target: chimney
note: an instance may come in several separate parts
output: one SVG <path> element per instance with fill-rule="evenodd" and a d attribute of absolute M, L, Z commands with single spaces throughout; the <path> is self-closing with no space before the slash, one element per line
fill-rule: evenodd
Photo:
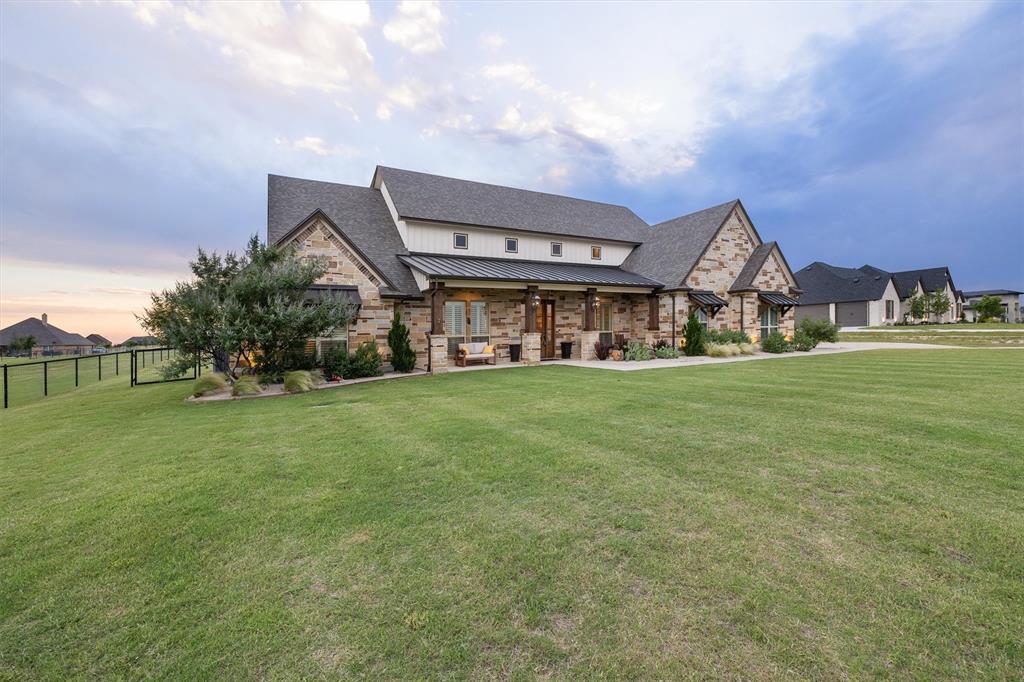
<path fill-rule="evenodd" d="M 41 320 L 43 325 L 45 326 L 48 324 L 47 319 L 47 315 L 48 314 L 44 313 L 41 316 Z"/>

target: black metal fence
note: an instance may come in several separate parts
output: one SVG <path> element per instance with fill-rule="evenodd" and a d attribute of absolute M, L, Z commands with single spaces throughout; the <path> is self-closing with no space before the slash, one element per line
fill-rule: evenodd
<path fill-rule="evenodd" d="M 73 356 L 43 360 L 23 360 L 16 358 L 1 358 L 3 409 L 103 381 L 122 381 L 129 386 L 160 383 L 164 381 L 160 372 L 162 366 L 177 353 L 173 348 L 145 348 L 81 356 Z M 171 381 L 195 379 L 199 373 L 199 368 L 194 367 L 191 374 L 177 378 Z"/>

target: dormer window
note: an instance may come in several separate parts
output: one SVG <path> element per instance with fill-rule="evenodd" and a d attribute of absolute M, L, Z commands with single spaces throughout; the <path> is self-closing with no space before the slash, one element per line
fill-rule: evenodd
<path fill-rule="evenodd" d="M 505 240 L 505 253 L 518 253 L 518 239 L 506 237 Z"/>
<path fill-rule="evenodd" d="M 453 233 L 453 247 L 456 249 L 468 249 L 468 234 L 464 233 Z"/>
<path fill-rule="evenodd" d="M 602 246 L 591 246 L 591 256 L 592 260 L 601 260 L 602 256 Z"/>
<path fill-rule="evenodd" d="M 562 242 L 550 242 L 550 253 L 552 257 L 562 257 Z"/>

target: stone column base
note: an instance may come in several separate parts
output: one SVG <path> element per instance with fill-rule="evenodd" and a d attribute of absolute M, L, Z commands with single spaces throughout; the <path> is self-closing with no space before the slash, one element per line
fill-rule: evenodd
<path fill-rule="evenodd" d="M 541 359 L 541 339 L 539 333 L 524 333 L 522 336 L 522 362 L 527 365 L 536 365 L 540 363 Z"/>
<path fill-rule="evenodd" d="M 581 359 L 585 361 L 597 360 L 595 345 L 600 339 L 600 331 L 583 331 L 580 336 L 581 352 Z"/>
<path fill-rule="evenodd" d="M 429 342 L 430 365 L 431 373 L 436 374 L 444 373 L 448 371 L 448 350 L 447 337 L 444 335 L 431 335 Z"/>

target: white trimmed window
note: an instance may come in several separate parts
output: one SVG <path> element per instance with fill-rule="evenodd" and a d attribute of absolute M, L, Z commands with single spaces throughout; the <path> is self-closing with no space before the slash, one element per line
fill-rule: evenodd
<path fill-rule="evenodd" d="M 518 238 L 505 237 L 505 253 L 518 253 Z"/>
<path fill-rule="evenodd" d="M 445 302 L 444 320 L 445 324 L 445 333 L 447 337 L 448 345 L 448 352 L 450 356 L 454 356 L 457 352 L 459 343 L 465 343 L 466 329 L 466 308 L 465 301 L 454 300 Z"/>
<path fill-rule="evenodd" d="M 707 329 L 709 320 L 706 310 L 702 307 L 698 307 L 696 311 L 698 320 L 705 329 Z"/>
<path fill-rule="evenodd" d="M 490 341 L 489 332 L 488 307 L 486 301 L 471 301 L 470 306 L 470 342 L 486 342 Z"/>
<path fill-rule="evenodd" d="M 601 260 L 602 256 L 602 247 L 593 245 L 591 247 L 591 258 L 594 260 Z"/>
<path fill-rule="evenodd" d="M 760 319 L 760 328 L 761 338 L 763 339 L 773 332 L 779 331 L 778 309 L 773 306 L 768 306 L 761 312 Z"/>
<path fill-rule="evenodd" d="M 468 249 L 468 239 L 469 235 L 466 233 L 453 233 L 453 248 L 458 249 Z"/>
<path fill-rule="evenodd" d="M 562 242 L 550 242 L 550 255 L 553 257 L 560 257 L 563 255 L 562 246 Z"/>

